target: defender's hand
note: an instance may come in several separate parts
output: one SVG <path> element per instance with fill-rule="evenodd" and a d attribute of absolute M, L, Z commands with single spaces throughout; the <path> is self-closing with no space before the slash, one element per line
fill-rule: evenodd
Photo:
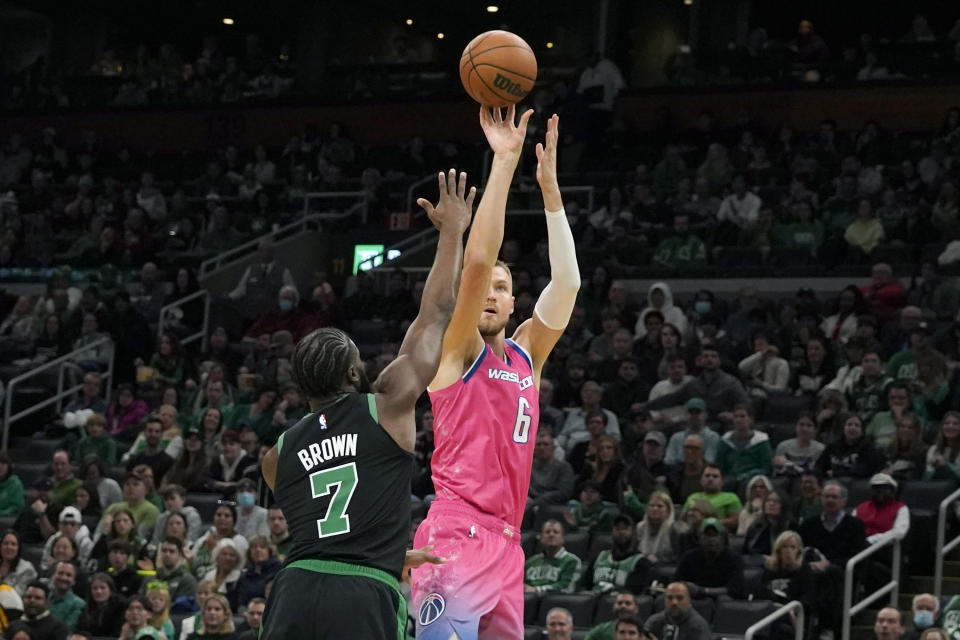
<path fill-rule="evenodd" d="M 559 118 L 555 113 L 547 122 L 547 129 L 545 137 L 545 143 L 536 143 L 536 154 L 538 162 L 536 172 L 536 177 L 542 190 L 557 187 L 557 174 L 556 165 L 559 122 Z"/>
<path fill-rule="evenodd" d="M 433 549 L 433 545 L 428 545 L 423 547 L 406 551 L 404 563 L 401 574 L 404 582 L 410 583 L 410 572 L 412 568 L 417 568 L 426 563 L 437 564 L 443 564 L 445 559 L 428 553 Z"/>
<path fill-rule="evenodd" d="M 437 205 L 433 205 L 429 200 L 422 198 L 417 199 L 418 205 L 422 207 L 435 227 L 441 231 L 445 229 L 456 230 L 461 236 L 470 223 L 476 191 L 476 187 L 471 187 L 469 193 L 466 193 L 467 172 L 460 172 L 458 181 L 456 169 L 450 169 L 448 175 L 440 172 L 438 176 L 440 197 Z"/>
<path fill-rule="evenodd" d="M 497 154 L 510 154 L 518 158 L 522 150 L 529 118 L 533 114 L 533 110 L 529 109 L 521 116 L 518 124 L 514 124 L 516 106 L 512 105 L 507 108 L 506 118 L 500 108 L 480 107 L 480 123 L 491 149 Z"/>

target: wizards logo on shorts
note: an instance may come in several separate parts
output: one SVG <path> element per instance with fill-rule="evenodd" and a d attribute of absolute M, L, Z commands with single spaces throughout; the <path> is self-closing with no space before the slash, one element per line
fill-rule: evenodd
<path fill-rule="evenodd" d="M 434 592 L 426 595 L 419 608 L 418 617 L 419 625 L 426 626 L 434 622 L 440 618 L 445 609 L 445 599 L 439 594 Z"/>

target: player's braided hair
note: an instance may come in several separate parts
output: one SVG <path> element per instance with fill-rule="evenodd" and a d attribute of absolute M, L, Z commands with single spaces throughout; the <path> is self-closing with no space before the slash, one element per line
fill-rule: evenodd
<path fill-rule="evenodd" d="M 342 330 L 326 327 L 315 330 L 300 340 L 295 349 L 292 361 L 294 379 L 301 389 L 306 398 L 323 398 L 336 394 L 341 390 L 345 376 L 353 360 L 353 347 L 350 339 Z"/>

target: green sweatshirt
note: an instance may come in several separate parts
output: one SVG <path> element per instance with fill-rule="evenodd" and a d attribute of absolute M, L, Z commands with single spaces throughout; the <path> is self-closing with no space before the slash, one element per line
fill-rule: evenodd
<path fill-rule="evenodd" d="M 600 552 L 593 565 L 592 588 L 593 592 L 603 592 L 624 588 L 630 575 L 636 568 L 639 561 L 645 557 L 641 554 L 637 553 L 628 556 L 618 561 L 613 559 L 612 550 L 605 550 Z"/>
<path fill-rule="evenodd" d="M 556 592 L 571 593 L 580 575 L 582 568 L 581 560 L 565 549 L 561 548 L 553 558 L 548 558 L 542 553 L 536 554 L 526 561 L 524 569 L 524 584 L 535 588 L 537 593 L 550 592 Z"/>
<path fill-rule="evenodd" d="M 917 376 L 916 356 L 912 350 L 906 350 L 895 354 L 889 361 L 886 368 L 886 374 L 898 381 L 913 381 Z"/>
<path fill-rule="evenodd" d="M 574 522 L 573 526 L 580 531 L 593 531 L 608 532 L 612 530 L 612 518 L 608 510 L 604 507 L 602 503 L 598 503 L 592 507 L 588 507 L 578 502 L 573 510 Z"/>
<path fill-rule="evenodd" d="M 740 447 L 734 438 L 736 431 L 728 431 L 721 439 L 717 454 L 717 463 L 721 468 L 725 476 L 733 476 L 739 479 L 748 479 L 758 474 L 772 476 L 772 462 L 773 454 L 768 435 L 759 431 L 754 431 L 745 447 Z"/>
<path fill-rule="evenodd" d="M 110 435 L 104 435 L 96 438 L 90 437 L 86 437 L 80 440 L 76 445 L 73 455 L 74 459 L 83 460 L 87 455 L 96 454 L 105 465 L 115 465 L 117 461 L 117 449 L 115 440 Z"/>
<path fill-rule="evenodd" d="M 18 514 L 24 507 L 25 503 L 24 496 L 24 491 L 22 483 L 18 476 L 11 474 L 7 479 L 0 483 L 0 515 L 6 516 Z"/>
<path fill-rule="evenodd" d="M 617 620 L 615 619 L 600 624 L 590 630 L 584 640 L 615 640 L 615 627 Z"/>
<path fill-rule="evenodd" d="M 706 246 L 700 238 L 693 234 L 683 236 L 676 236 L 665 239 L 657 245 L 653 259 L 658 265 L 680 268 L 702 266 L 706 265 Z"/>

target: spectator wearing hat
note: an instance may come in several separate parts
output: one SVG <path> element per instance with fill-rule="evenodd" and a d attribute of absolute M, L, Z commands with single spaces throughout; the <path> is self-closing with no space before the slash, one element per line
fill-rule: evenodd
<path fill-rule="evenodd" d="M 647 500 L 652 492 L 659 487 L 664 487 L 669 469 L 664 463 L 664 454 L 666 446 L 666 436 L 659 430 L 650 430 L 645 435 L 641 449 L 635 452 L 623 473 L 622 485 L 624 489 L 623 498 L 623 506 L 631 515 L 640 518 L 643 514 L 643 505 Z"/>
<path fill-rule="evenodd" d="M 687 412 L 686 427 L 671 436 L 665 452 L 664 463 L 669 466 L 679 465 L 684 462 L 683 447 L 688 436 L 694 435 L 699 437 L 703 446 L 703 456 L 706 462 L 715 462 L 720 440 L 719 434 L 706 426 L 707 410 L 706 404 L 702 398 L 695 397 L 685 401 L 684 408 Z"/>
<path fill-rule="evenodd" d="M 735 598 L 746 597 L 743 560 L 740 555 L 730 550 L 726 527 L 716 518 L 706 518 L 701 522 L 699 531 L 700 547 L 687 551 L 680 559 L 673 579 L 686 582 L 694 598 L 729 596 Z"/>
<path fill-rule="evenodd" d="M 82 521 L 82 516 L 79 510 L 73 506 L 66 506 L 60 512 L 58 518 L 58 530 L 55 534 L 48 538 L 44 546 L 42 557 L 43 561 L 42 565 L 45 569 L 53 564 L 53 547 L 57 539 L 62 536 L 70 538 L 76 543 L 79 558 L 84 561 L 88 558 L 94 545 L 89 529 Z"/>
<path fill-rule="evenodd" d="M 717 456 L 717 463 L 723 471 L 729 484 L 743 482 L 757 475 L 772 476 L 772 462 L 773 454 L 767 434 L 754 429 L 753 409 L 749 404 L 736 404 L 733 409 L 733 429 L 724 434 L 718 447 Z"/>
<path fill-rule="evenodd" d="M 565 520 L 575 530 L 587 532 L 609 532 L 612 524 L 610 510 L 602 501 L 601 487 L 596 481 L 588 480 L 583 484 L 579 494 L 579 498 L 571 509 L 564 513 Z"/>
<path fill-rule="evenodd" d="M 34 481 L 32 502 L 26 507 L 21 510 L 12 528 L 19 533 L 22 544 L 43 544 L 49 536 L 57 530 L 53 524 L 58 522 L 58 517 L 61 506 L 52 501 L 52 496 L 54 481 L 48 477 L 41 477 Z"/>
<path fill-rule="evenodd" d="M 147 493 L 147 486 L 144 478 L 136 473 L 128 473 L 124 481 L 123 492 L 124 500 L 107 507 L 100 525 L 101 529 L 106 531 L 115 514 L 124 508 L 133 514 L 140 536 L 145 537 L 151 536 L 159 514 L 159 509 L 146 499 Z"/>
<path fill-rule="evenodd" d="M 207 484 L 210 489 L 223 493 L 230 493 L 235 490 L 245 468 L 256 463 L 256 459 L 245 452 L 242 447 L 238 433 L 234 430 L 228 430 L 223 432 L 221 439 L 222 452 L 212 461 L 209 470 Z"/>
<path fill-rule="evenodd" d="M 743 507 L 738 495 L 735 493 L 722 490 L 724 484 L 722 468 L 714 464 L 706 464 L 703 469 L 701 480 L 702 491 L 693 493 L 688 496 L 683 506 L 687 507 L 698 500 L 706 500 L 715 508 L 717 517 L 729 531 L 735 531 L 738 525 L 740 511 Z"/>
<path fill-rule="evenodd" d="M 910 519 L 909 508 L 903 503 L 896 499 L 898 484 L 891 476 L 885 473 L 877 473 L 870 478 L 871 498 L 857 506 L 851 514 L 860 519 L 864 524 L 866 539 L 869 544 L 873 544 L 881 540 L 891 537 L 902 540 L 908 533 L 910 526 Z"/>
<path fill-rule="evenodd" d="M 575 475 L 573 470 L 568 462 L 556 459 L 554 439 L 548 429 L 539 429 L 537 435 L 534 450 L 527 504 L 528 507 L 539 508 L 544 506 L 564 504 L 573 496 Z"/>
<path fill-rule="evenodd" d="M 598 593 L 616 590 L 625 590 L 638 594 L 649 585 L 649 576 L 650 564 L 646 557 L 636 549 L 636 540 L 635 523 L 628 515 L 620 514 L 614 518 L 611 549 L 602 550 L 584 572 L 580 584 L 582 588 Z"/>

